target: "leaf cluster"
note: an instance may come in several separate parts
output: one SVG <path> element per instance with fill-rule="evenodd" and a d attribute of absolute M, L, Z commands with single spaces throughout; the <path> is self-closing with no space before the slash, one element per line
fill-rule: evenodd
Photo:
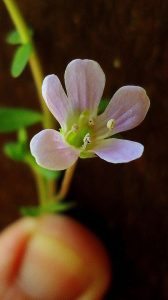
<path fill-rule="evenodd" d="M 14 30 L 12 31 L 7 35 L 6 42 L 12 45 L 17 46 L 12 60 L 10 71 L 11 71 L 11 75 L 16 78 L 16 77 L 20 76 L 23 71 L 25 68 L 33 51 L 33 46 L 31 40 L 32 34 L 33 36 L 33 32 L 30 28 L 29 31 L 30 41 L 26 43 L 23 43 L 20 35 L 18 31 Z"/>

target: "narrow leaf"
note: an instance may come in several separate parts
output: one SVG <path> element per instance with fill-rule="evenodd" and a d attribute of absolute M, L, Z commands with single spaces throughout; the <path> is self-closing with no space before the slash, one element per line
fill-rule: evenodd
<path fill-rule="evenodd" d="M 32 45 L 29 43 L 22 45 L 18 47 L 16 51 L 12 62 L 11 69 L 11 75 L 14 77 L 18 77 L 23 71 L 27 64 L 29 59 L 32 52 Z"/>
<path fill-rule="evenodd" d="M 30 216 L 34 217 L 40 215 L 40 211 L 39 207 L 29 206 L 31 207 L 22 207 L 20 208 L 20 212 L 22 216 Z"/>
<path fill-rule="evenodd" d="M 21 38 L 18 32 L 19 31 L 14 30 L 10 32 L 9 32 L 6 38 L 6 42 L 13 45 L 21 44 L 22 43 Z"/>
<path fill-rule="evenodd" d="M 41 206 L 41 213 L 60 213 L 68 210 L 73 208 L 76 205 L 73 203 L 69 203 L 63 202 L 65 203 L 49 203 L 44 206 Z"/>
<path fill-rule="evenodd" d="M 32 110 L 17 108 L 0 108 L 0 133 L 6 133 L 15 131 L 32 125 L 38 123 L 42 120 L 42 114 L 38 112 Z"/>
<path fill-rule="evenodd" d="M 21 207 L 20 209 L 20 213 L 24 216 L 38 216 L 43 214 L 52 213 L 61 213 L 74 207 L 74 203 L 49 203 L 44 206 L 37 206 Z"/>
<path fill-rule="evenodd" d="M 6 42 L 12 45 L 17 45 L 22 44 L 22 42 L 19 32 L 17 30 L 13 30 L 8 33 L 6 38 Z M 33 31 L 31 28 L 29 29 L 28 30 L 30 37 L 33 35 Z"/>
<path fill-rule="evenodd" d="M 5 144 L 3 149 L 5 154 L 10 158 L 17 161 L 22 161 L 24 159 L 25 153 L 25 149 L 22 144 L 21 144 L 17 142 L 11 142 L 6 144 Z"/>

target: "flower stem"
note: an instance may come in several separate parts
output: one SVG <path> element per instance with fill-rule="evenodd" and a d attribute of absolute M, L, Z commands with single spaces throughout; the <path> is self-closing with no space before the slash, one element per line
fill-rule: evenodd
<path fill-rule="evenodd" d="M 52 128 L 53 126 L 53 120 L 51 115 L 47 107 L 44 102 L 43 97 L 42 99 L 41 89 L 42 81 L 44 76 L 43 75 L 42 69 L 39 61 L 37 53 L 27 26 L 22 15 L 20 10 L 15 1 L 16 0 L 3 0 L 5 5 L 12 20 L 16 28 L 20 35 L 22 43 L 24 44 L 29 43 L 31 43 L 33 47 L 32 54 L 29 60 L 29 62 L 33 78 L 35 82 L 36 87 L 42 110 L 44 114 L 43 123 L 43 127 L 46 128 Z"/>
<path fill-rule="evenodd" d="M 31 168 L 31 169 L 33 173 L 36 184 L 38 195 L 39 202 L 42 206 L 46 204 L 47 203 L 48 203 L 47 199 L 46 190 L 44 178 L 37 172 L 36 173 L 35 169 Z"/>
<path fill-rule="evenodd" d="M 46 186 L 44 178 L 40 175 L 36 167 L 36 165 L 34 166 L 35 163 L 33 159 L 30 155 L 27 155 L 24 160 L 27 165 L 28 165 L 32 172 L 33 173 L 37 188 L 39 203 L 40 201 L 40 205 L 43 205 L 47 203 Z"/>
<path fill-rule="evenodd" d="M 53 118 L 43 100 L 41 92 L 41 88 L 43 77 L 44 79 L 42 68 L 37 54 L 36 49 L 29 32 L 28 28 L 20 10 L 15 0 L 3 0 L 9 14 L 16 28 L 20 35 L 23 44 L 30 43 L 32 44 L 32 53 L 30 57 L 29 62 L 30 67 L 35 84 L 36 87 L 39 100 L 43 114 L 43 127 L 46 128 L 53 128 Z M 38 186 L 40 201 L 42 201 L 42 193 L 52 196 L 54 192 L 55 182 L 54 180 L 50 181 L 47 186 L 48 191 L 46 194 L 46 187 L 44 178 L 39 174 L 36 173 L 38 172 L 34 172 L 36 179 L 37 186 Z M 32 170 L 33 172 L 33 168 L 31 168 Z"/>
<path fill-rule="evenodd" d="M 57 202 L 62 200 L 67 196 L 70 186 L 71 183 L 73 178 L 74 172 L 76 168 L 77 162 L 76 163 L 66 170 L 64 176 L 61 186 L 60 190 L 56 197 L 55 196 L 55 201 Z"/>
<path fill-rule="evenodd" d="M 36 86 L 38 96 L 43 114 L 43 128 L 54 128 L 53 122 L 53 118 L 43 100 L 41 92 L 41 87 L 43 78 L 43 74 L 42 69 L 37 53 L 36 49 L 28 29 L 27 25 L 17 4 L 15 0 L 3 0 L 5 5 L 12 20 L 16 28 L 20 35 L 23 44 L 30 43 L 32 44 L 33 51 L 29 60 L 29 63 L 34 81 Z M 55 186 L 56 188 L 55 181 L 50 180 L 46 183 L 44 179 L 36 170 L 35 166 L 30 163 L 28 163 L 32 170 L 36 181 L 40 202 L 42 204 L 46 203 L 48 197 L 53 201 L 55 200 L 57 201 L 61 200 L 65 198 L 67 194 L 72 180 L 76 165 L 76 162 L 73 166 L 66 170 L 62 183 L 59 193 L 54 197 L 55 191 Z"/>

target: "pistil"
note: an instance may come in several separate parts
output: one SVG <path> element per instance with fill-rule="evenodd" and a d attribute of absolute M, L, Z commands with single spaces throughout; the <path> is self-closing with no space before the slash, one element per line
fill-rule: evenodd
<path fill-rule="evenodd" d="M 65 138 L 68 143 L 73 146 L 77 148 L 82 148 L 84 151 L 87 147 L 87 145 L 91 143 L 91 137 L 95 123 L 93 118 L 89 116 L 89 112 L 87 111 L 85 111 L 80 114 L 78 119 L 74 120 L 77 122 L 71 123 L 72 124 L 69 131 L 67 131 L 65 135 Z"/>

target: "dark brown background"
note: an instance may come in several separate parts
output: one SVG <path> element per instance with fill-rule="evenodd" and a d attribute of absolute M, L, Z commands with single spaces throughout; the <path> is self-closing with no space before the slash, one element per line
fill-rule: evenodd
<path fill-rule="evenodd" d="M 106 299 L 123 300 L 139 300 L 168 299 L 168 226 L 167 173 L 167 144 L 168 78 L 168 1 L 156 0 L 142 1 L 116 0 L 85 0 L 81 1 L 69 0 L 55 0 L 39 1 L 18 0 L 28 22 L 35 30 L 35 37 L 45 74 L 56 73 L 62 78 L 64 70 L 68 62 L 75 58 L 88 58 L 96 60 L 101 64 L 107 76 L 107 82 L 104 95 L 109 98 L 120 86 L 128 84 L 136 84 L 142 86 L 146 89 L 151 100 L 151 108 L 147 117 L 142 125 L 123 136 L 141 142 L 145 145 L 145 151 L 142 158 L 132 163 L 120 165 L 112 165 L 98 159 L 80 161 L 72 186 L 69 198 L 77 200 L 78 206 L 70 214 L 87 225 L 98 233 L 107 247 L 113 263 L 114 276 L 113 285 Z M 0 228 L 13 221 L 18 217 L 18 206 L 28 203 L 36 203 L 36 195 L 34 183 L 30 173 L 25 166 L 8 160 L 1 152 L 0 159 L 1 174 L 0 195 Z M 4 43 L 5 36 L 12 26 L 2 1 L 0 7 L 0 102 L 2 106 L 11 105 L 38 108 L 37 99 L 31 75 L 28 67 L 20 79 L 12 79 L 9 74 L 9 67 L 14 48 Z M 4 142 L 9 140 L 9 136 L 0 136 L 1 149 Z M 120 66 L 116 68 L 116 60 L 120 60 Z"/>

